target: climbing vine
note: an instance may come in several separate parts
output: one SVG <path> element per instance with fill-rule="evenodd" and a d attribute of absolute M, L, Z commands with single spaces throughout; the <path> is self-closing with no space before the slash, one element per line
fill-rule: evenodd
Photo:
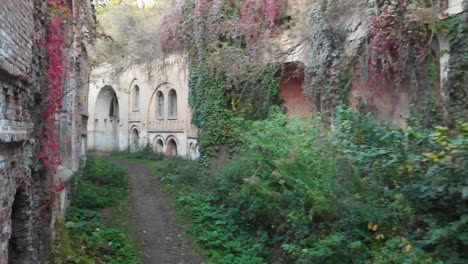
<path fill-rule="evenodd" d="M 415 112 L 424 119 L 431 120 L 435 115 L 427 115 L 428 112 L 437 112 L 441 101 L 436 98 L 440 92 L 439 72 L 433 72 L 442 53 L 436 53 L 430 48 L 436 40 L 437 26 L 441 7 L 439 1 L 413 0 L 373 0 L 351 1 L 331 1 L 323 0 L 314 2 L 310 7 L 309 20 L 307 24 L 309 28 L 309 53 L 304 91 L 305 95 L 314 103 L 315 110 L 333 116 L 337 106 L 347 105 L 349 101 L 349 92 L 352 84 L 358 82 L 370 92 L 366 100 L 361 100 L 365 111 L 375 111 L 375 98 L 379 98 L 383 93 L 391 90 L 391 107 L 395 108 L 403 88 L 411 90 Z M 343 14 L 357 7 L 349 16 Z M 359 14 L 358 24 L 352 14 Z M 367 13 L 360 12 L 367 8 Z"/>
<path fill-rule="evenodd" d="M 448 101 L 447 110 L 450 116 L 448 118 L 454 121 L 466 122 L 468 119 L 468 103 L 466 100 L 466 94 L 468 93 L 468 89 L 466 84 L 468 81 L 468 77 L 466 73 L 468 69 L 468 24 L 465 18 L 458 16 L 453 16 L 437 24 L 437 29 L 446 34 L 451 47 L 449 64 L 450 66 L 450 70 L 447 77 L 447 82 L 443 92 L 446 96 Z"/>
<path fill-rule="evenodd" d="M 58 150 L 58 146 L 55 135 L 56 125 L 56 117 L 61 107 L 61 102 L 64 79 L 64 62 L 65 56 L 64 51 L 65 39 L 63 30 L 64 16 L 68 15 L 67 9 L 62 6 L 62 0 L 47 0 L 49 11 L 47 33 L 45 45 L 48 59 L 47 64 L 47 88 L 45 92 L 46 96 L 44 99 L 44 109 L 42 113 L 45 124 L 42 134 L 42 139 L 40 140 L 41 150 L 39 154 L 39 159 L 45 167 L 50 169 L 55 173 L 60 164 Z"/>
<path fill-rule="evenodd" d="M 368 84 L 376 94 L 381 89 L 383 85 L 391 83 L 396 97 L 403 82 L 411 80 L 411 87 L 415 96 L 412 103 L 420 106 L 418 111 L 420 115 L 424 113 L 444 110 L 444 120 L 450 122 L 454 121 L 455 116 L 463 121 L 466 114 L 466 103 L 461 100 L 466 92 L 466 74 L 468 60 L 466 56 L 468 44 L 466 40 L 467 25 L 460 16 L 456 15 L 446 18 L 440 17 L 444 1 L 413 0 L 409 1 L 400 0 L 396 1 L 370 1 L 374 6 L 373 10 L 374 15 L 370 29 L 369 44 L 369 65 L 368 70 L 369 80 Z M 447 51 L 450 56 L 450 71 L 444 80 L 439 79 L 442 73 L 438 71 L 434 77 L 434 67 L 440 59 Z M 447 37 L 452 50 L 432 49 L 438 41 L 438 36 Z M 430 115 L 423 118 L 422 122 L 431 123 L 435 115 Z M 442 95 L 441 100 L 436 99 Z"/>
<path fill-rule="evenodd" d="M 380 88 L 387 78 L 392 78 L 397 86 L 406 78 L 411 71 L 411 67 L 422 67 L 428 54 L 429 45 L 432 38 L 432 32 L 428 26 L 435 24 L 437 11 L 430 9 L 434 7 L 428 1 L 420 0 L 407 1 L 403 0 L 396 1 L 383 1 L 375 4 L 379 7 L 374 9 L 375 15 L 372 20 L 370 31 L 370 38 L 369 42 L 370 52 L 370 62 L 369 67 L 370 85 L 375 88 Z"/>
<path fill-rule="evenodd" d="M 381 97 L 383 93 L 391 92 L 391 111 L 395 112 L 402 89 L 408 90 L 417 111 L 429 127 L 431 122 L 439 118 L 442 101 L 440 97 L 440 73 L 438 61 L 443 51 L 435 52 L 430 48 L 435 41 L 435 33 L 439 31 L 441 3 L 427 0 L 381 0 L 335 1 L 319 0 L 307 5 L 309 12 L 305 37 L 309 55 L 305 64 L 304 93 L 313 104 L 315 110 L 333 118 L 337 107 L 349 104 L 350 87 L 358 82 L 370 93 L 367 99 L 362 101 L 363 111 L 375 110 L 375 98 Z M 259 119 L 265 116 L 269 107 L 280 102 L 277 97 L 279 70 L 282 61 L 277 54 L 281 54 L 280 42 L 276 38 L 292 18 L 287 13 L 287 2 L 263 0 L 203 1 L 175 1 L 175 10 L 166 17 L 160 32 L 164 50 L 169 53 L 182 50 L 188 53 L 190 64 L 190 102 L 193 112 L 193 121 L 200 129 L 202 156 L 213 156 L 220 144 L 235 146 L 239 144 L 235 139 L 240 120 Z M 451 27 L 451 42 L 457 46 L 456 51 L 460 56 L 452 56 L 451 60 L 459 62 L 449 76 L 448 87 L 455 87 L 445 93 L 463 107 L 462 96 L 466 56 L 465 26 L 464 22 Z M 345 15 L 350 10 L 359 14 L 358 18 Z M 358 36 L 351 36 L 358 31 Z"/>
<path fill-rule="evenodd" d="M 347 72 L 351 61 L 347 61 L 344 57 L 344 44 L 346 36 L 345 29 L 338 24 L 332 21 L 336 15 L 344 11 L 344 6 L 336 5 L 325 0 L 321 0 L 314 3 L 310 8 L 309 20 L 307 23 L 310 29 L 309 42 L 309 52 L 307 72 L 304 88 L 304 93 L 314 104 L 316 111 L 325 112 L 331 109 L 330 114 L 338 104 L 346 101 L 349 82 L 352 78 Z"/>

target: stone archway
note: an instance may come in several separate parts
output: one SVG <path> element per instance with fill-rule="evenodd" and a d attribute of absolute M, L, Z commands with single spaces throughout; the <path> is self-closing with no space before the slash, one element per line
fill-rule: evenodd
<path fill-rule="evenodd" d="M 119 101 L 113 88 L 109 86 L 106 86 L 102 88 L 97 97 L 94 110 L 95 111 L 94 130 L 92 132 L 94 135 L 94 149 L 100 151 L 111 151 L 119 149 L 119 121 L 120 123 L 119 114 Z"/>
<path fill-rule="evenodd" d="M 16 191 L 11 211 L 11 236 L 8 243 L 8 264 L 27 264 L 32 263 L 32 246 L 31 229 L 32 225 L 31 218 L 31 200 L 27 193 L 23 187 L 19 187 Z"/>

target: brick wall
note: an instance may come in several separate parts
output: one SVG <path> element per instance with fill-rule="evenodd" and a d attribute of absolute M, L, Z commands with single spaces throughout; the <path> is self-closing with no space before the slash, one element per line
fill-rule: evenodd
<path fill-rule="evenodd" d="M 66 104 L 58 119 L 56 133 L 59 145 L 64 146 L 61 157 L 63 165 L 59 173 L 55 175 L 38 162 L 39 142 L 44 125 L 41 114 L 43 99 L 48 95 L 44 93 L 47 81 L 46 71 L 47 59 L 43 42 L 46 35 L 47 9 L 46 0 L 0 0 L 0 264 L 15 263 L 44 263 L 48 255 L 54 219 L 64 211 L 63 205 L 59 204 L 58 196 L 52 196 L 49 190 L 51 183 L 63 178 L 63 172 L 66 172 L 68 182 L 72 172 L 77 170 L 83 154 L 81 145 L 84 129 L 82 119 L 86 117 L 86 112 L 82 110 L 82 104 L 86 105 L 86 98 L 81 95 L 87 94 L 89 72 L 83 43 L 74 42 L 75 40 L 86 41 L 82 34 L 87 34 L 93 29 L 88 25 L 92 18 L 93 9 L 89 0 L 80 1 L 75 7 L 70 6 L 78 21 L 70 21 L 70 25 L 81 27 L 66 31 L 76 35 L 66 37 L 70 42 L 71 49 L 67 49 L 67 59 L 63 67 L 68 69 L 67 73 L 66 90 L 72 90 L 66 97 Z"/>
<path fill-rule="evenodd" d="M 33 0 L 17 0 L 13 1 L 5 0 L 0 0 L 0 65 L 2 70 L 6 70 L 13 75 L 28 75 L 32 59 L 32 49 L 34 21 L 33 20 Z"/>
<path fill-rule="evenodd" d="M 18 0 L 14 1 L 0 0 L 0 143 L 0 264 L 7 263 L 8 254 L 10 250 L 10 255 L 14 255 L 12 247 L 16 248 L 18 253 L 23 252 L 31 263 L 38 257 L 32 246 L 32 206 L 18 204 L 20 209 L 14 212 L 24 212 L 25 220 L 15 221 L 15 226 L 12 225 L 12 214 L 15 195 L 22 195 L 24 201 L 31 201 L 32 197 L 31 162 L 31 157 L 33 150 L 33 145 L 30 141 L 34 126 L 31 116 L 30 100 L 32 96 L 30 92 L 31 83 L 30 69 L 32 62 L 32 45 L 34 28 L 33 7 L 33 0 Z M 20 222 L 24 231 L 13 234 L 13 230 L 17 230 Z"/>

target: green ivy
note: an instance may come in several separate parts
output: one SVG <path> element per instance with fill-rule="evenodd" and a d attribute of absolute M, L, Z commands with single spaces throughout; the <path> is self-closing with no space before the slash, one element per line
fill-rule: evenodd
<path fill-rule="evenodd" d="M 270 106 L 279 102 L 277 97 L 278 87 L 278 82 L 276 74 L 277 70 L 274 66 L 270 66 L 260 71 L 250 70 L 245 70 L 238 76 L 232 76 L 228 73 L 223 71 L 215 72 L 204 66 L 205 62 L 196 60 L 191 62 L 189 84 L 189 102 L 193 112 L 192 122 L 199 127 L 199 140 L 201 147 L 201 151 L 202 161 L 206 162 L 208 158 L 216 155 L 220 146 L 228 146 L 230 150 L 233 150 L 242 143 L 240 135 L 240 132 L 248 129 L 251 120 L 261 119 L 267 116 L 268 112 Z"/>
<path fill-rule="evenodd" d="M 447 110 L 455 122 L 464 122 L 468 121 L 468 104 L 467 97 L 468 89 L 466 84 L 468 81 L 468 76 L 466 73 L 468 70 L 468 24 L 465 17 L 461 15 L 457 15 L 448 18 L 444 21 L 438 24 L 438 29 L 447 31 L 448 38 L 450 45 L 450 62 L 449 60 L 450 69 L 446 86 L 445 93 L 448 99 Z"/>

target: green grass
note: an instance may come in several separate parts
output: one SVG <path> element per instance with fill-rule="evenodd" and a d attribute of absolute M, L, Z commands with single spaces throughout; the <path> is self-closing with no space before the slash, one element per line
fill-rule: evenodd
<path fill-rule="evenodd" d="M 74 189 L 72 204 L 67 213 L 66 221 L 57 224 L 55 241 L 52 253 L 53 263 L 62 264 L 95 264 L 99 263 L 122 264 L 140 264 L 137 254 L 137 239 L 131 224 L 127 177 L 124 170 L 107 159 L 97 156 L 91 156 L 88 160 L 82 175 Z"/>

